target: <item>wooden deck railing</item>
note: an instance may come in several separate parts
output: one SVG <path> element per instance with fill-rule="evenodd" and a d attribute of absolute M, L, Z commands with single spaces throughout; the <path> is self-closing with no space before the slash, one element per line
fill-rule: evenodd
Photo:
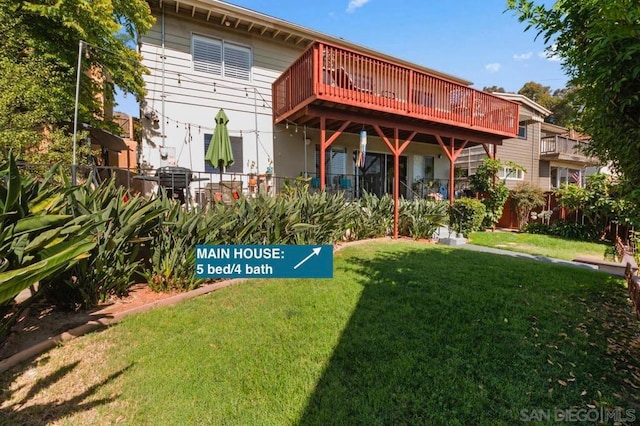
<path fill-rule="evenodd" d="M 518 104 L 458 83 L 405 66 L 329 44 L 317 42 L 311 46 L 273 83 L 274 103 L 274 116 L 277 123 L 297 108 L 316 99 L 407 116 L 420 119 L 515 137 L 518 129 Z"/>
<path fill-rule="evenodd" d="M 588 142 L 573 139 L 561 136 L 551 136 L 547 137 L 542 137 L 540 144 L 540 152 L 542 155 L 547 154 L 562 154 L 581 155 L 586 156 L 584 149 L 588 143 Z"/>

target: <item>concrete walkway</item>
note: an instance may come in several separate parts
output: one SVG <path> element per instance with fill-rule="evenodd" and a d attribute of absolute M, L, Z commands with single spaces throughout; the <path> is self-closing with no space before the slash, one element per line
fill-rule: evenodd
<path fill-rule="evenodd" d="M 554 258 L 511 251 L 469 244 L 465 244 L 456 247 L 463 249 L 494 254 L 520 258 L 529 259 L 562 265 L 582 268 L 585 269 L 598 270 L 597 266 L 588 264 Z"/>
<path fill-rule="evenodd" d="M 512 251 L 469 244 L 464 243 L 462 244 L 454 244 L 452 245 L 458 248 L 499 255 L 522 258 L 575 267 L 594 270 L 598 270 L 598 266 L 583 263 L 553 258 L 542 256 L 516 252 Z M 455 233 L 450 231 L 447 227 L 441 226 L 434 234 L 434 238 L 444 239 L 456 237 Z"/>

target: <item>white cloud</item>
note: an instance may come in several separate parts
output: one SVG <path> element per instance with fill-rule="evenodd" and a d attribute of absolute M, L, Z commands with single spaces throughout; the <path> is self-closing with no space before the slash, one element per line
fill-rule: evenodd
<path fill-rule="evenodd" d="M 555 45 L 550 46 L 547 50 L 539 52 L 538 55 L 540 57 L 546 59 L 550 61 L 557 62 L 561 61 L 561 57 L 556 53 L 557 47 L 557 45 L 553 44 Z"/>
<path fill-rule="evenodd" d="M 358 8 L 359 8 L 363 6 L 371 0 L 350 0 L 348 6 L 346 10 L 348 13 L 352 13 Z"/>
<path fill-rule="evenodd" d="M 561 61 L 561 57 L 558 55 L 554 53 L 552 54 L 547 54 L 547 60 L 555 62 L 557 62 Z"/>
<path fill-rule="evenodd" d="M 513 59 L 518 61 L 527 60 L 533 57 L 533 52 L 527 52 L 525 53 L 519 54 L 515 54 L 513 55 Z"/>
<path fill-rule="evenodd" d="M 485 70 L 491 73 L 494 73 L 499 71 L 501 67 L 501 64 L 499 63 L 489 63 L 484 66 Z"/>

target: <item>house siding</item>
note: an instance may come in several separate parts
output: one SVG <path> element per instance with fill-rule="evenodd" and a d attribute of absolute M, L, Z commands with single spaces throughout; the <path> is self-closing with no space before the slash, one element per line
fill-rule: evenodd
<path fill-rule="evenodd" d="M 541 161 L 540 156 L 540 140 L 543 135 L 541 122 L 537 121 L 529 121 L 526 126 L 527 131 L 526 138 L 515 138 L 505 139 L 502 145 L 497 147 L 497 157 L 500 161 L 505 162 L 511 161 L 525 168 L 526 170 L 523 180 L 507 179 L 506 184 L 509 189 L 515 189 L 519 184 L 526 182 L 536 186 L 545 191 L 549 190 L 550 186 L 550 174 L 548 161 Z M 487 157 L 483 147 L 472 147 L 464 151 L 456 163 L 458 166 L 468 170 L 469 175 L 474 174 L 477 167 Z M 530 109 L 525 105 L 520 105 L 528 116 L 536 116 L 536 112 Z"/>
<path fill-rule="evenodd" d="M 526 182 L 536 185 L 538 184 L 538 178 L 539 168 L 538 164 L 539 156 L 539 146 L 537 149 L 540 132 L 540 123 L 528 123 L 527 129 L 526 139 L 516 138 L 507 139 L 503 141 L 503 145 L 498 147 L 497 152 L 497 157 L 503 162 L 511 161 L 525 168 L 526 170 L 523 180 L 507 179 L 506 184 L 509 189 L 513 189 L 521 183 Z"/>
<path fill-rule="evenodd" d="M 164 16 L 164 53 L 162 31 L 163 17 L 154 11 L 156 22 L 149 32 L 141 38 L 139 47 L 143 63 L 151 72 L 144 77 L 147 89 L 141 122 L 143 137 L 141 163 L 152 168 L 168 165 L 185 166 L 197 172 L 205 170 L 204 155 L 204 137 L 213 132 L 214 118 L 220 108 L 224 109 L 229 119 L 228 127 L 230 135 L 242 138 L 243 170 L 245 174 L 250 172 L 249 163 L 256 162 L 259 174 L 264 172 L 272 159 L 276 177 L 295 177 L 304 173 L 306 152 L 307 173 L 316 173 L 315 145 L 320 141 L 318 129 L 306 129 L 311 143 L 305 147 L 305 129 L 292 123 L 288 126 L 273 124 L 272 84 L 304 50 L 304 45 L 295 46 L 275 39 L 267 33 L 263 36 L 208 23 L 166 10 Z M 226 78 L 194 70 L 192 56 L 192 35 L 215 38 L 249 48 L 251 52 L 251 81 Z M 446 181 L 449 177 L 449 162 L 439 146 L 412 142 L 403 154 L 407 159 L 407 186 L 422 177 L 420 156 L 434 156 L 434 178 Z M 346 147 L 348 154 L 345 174 L 352 175 L 356 172 L 351 158 L 353 151 L 359 149 L 359 135 L 343 134 L 335 141 L 334 146 Z M 388 146 L 371 132 L 368 137 L 368 151 L 389 154 Z M 145 118 L 145 112 L 152 112 L 157 120 Z M 162 150 L 169 151 L 169 159 L 160 155 Z"/>
<path fill-rule="evenodd" d="M 151 74 L 144 77 L 147 89 L 146 108 L 155 112 L 159 121 L 155 126 L 147 119 L 142 119 L 144 128 L 143 159 L 155 166 L 165 165 L 158 159 L 157 147 L 164 147 L 175 154 L 175 164 L 197 171 L 204 171 L 204 135 L 212 132 L 214 125 L 213 118 L 220 108 L 224 108 L 229 118 L 229 135 L 242 137 L 245 163 L 253 161 L 259 165 L 259 171 L 264 172 L 270 160 L 274 158 L 274 146 L 281 135 L 275 132 L 272 120 L 271 84 L 303 50 L 276 43 L 270 43 L 261 38 L 232 31 L 225 31 L 195 20 L 165 12 L 164 113 L 162 117 L 163 106 L 162 17 L 156 14 L 156 22 L 150 31 L 141 38 L 140 50 L 144 65 L 149 68 Z M 191 38 L 193 34 L 224 40 L 251 49 L 251 81 L 230 79 L 201 72 L 194 71 L 191 50 Z M 244 164 L 244 173 L 249 172 L 249 167 Z M 162 138 L 163 127 L 166 137 Z"/>

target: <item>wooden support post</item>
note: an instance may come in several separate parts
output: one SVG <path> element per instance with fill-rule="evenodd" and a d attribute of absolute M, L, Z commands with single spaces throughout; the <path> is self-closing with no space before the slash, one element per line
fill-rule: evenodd
<path fill-rule="evenodd" d="M 457 157 L 453 138 L 451 138 L 450 142 L 450 146 L 452 155 L 449 158 L 450 162 L 449 179 L 449 201 L 450 205 L 453 205 L 455 198 L 455 175 L 454 164 Z"/>
<path fill-rule="evenodd" d="M 324 190 L 326 185 L 325 184 L 325 178 L 326 178 L 325 174 L 326 152 L 325 154 L 326 146 L 326 120 L 324 117 L 320 117 L 320 168 L 319 172 L 320 186 L 320 190 Z"/>
<path fill-rule="evenodd" d="M 450 162 L 449 179 L 449 200 L 451 205 L 453 204 L 455 197 L 454 190 L 455 192 L 455 175 L 454 171 L 455 169 L 454 165 L 456 160 L 460 155 L 468 143 L 468 140 L 464 140 L 461 145 L 457 149 L 455 146 L 455 138 L 450 138 L 449 148 L 445 145 L 440 135 L 434 135 L 436 139 L 446 155 Z"/>
<path fill-rule="evenodd" d="M 399 191 L 400 187 L 399 182 L 399 158 L 400 154 L 399 149 L 400 149 L 399 142 L 399 132 L 396 127 L 394 130 L 394 142 L 395 146 L 394 155 L 394 238 L 398 239 L 399 225 Z"/>
<path fill-rule="evenodd" d="M 351 123 L 351 121 L 345 121 L 338 130 L 327 139 L 326 136 L 326 117 L 320 117 L 320 189 L 324 190 L 326 185 L 325 183 L 326 175 L 325 171 L 326 161 L 326 150 L 344 131 Z"/>
<path fill-rule="evenodd" d="M 385 143 L 387 145 L 394 156 L 394 220 L 394 238 L 398 238 L 399 229 L 399 191 L 400 187 L 399 176 L 399 158 L 401 154 L 418 132 L 414 131 L 400 146 L 399 135 L 399 129 L 394 127 L 394 143 L 392 144 L 382 131 L 378 125 L 372 125 L 372 126 L 378 135 Z"/>

